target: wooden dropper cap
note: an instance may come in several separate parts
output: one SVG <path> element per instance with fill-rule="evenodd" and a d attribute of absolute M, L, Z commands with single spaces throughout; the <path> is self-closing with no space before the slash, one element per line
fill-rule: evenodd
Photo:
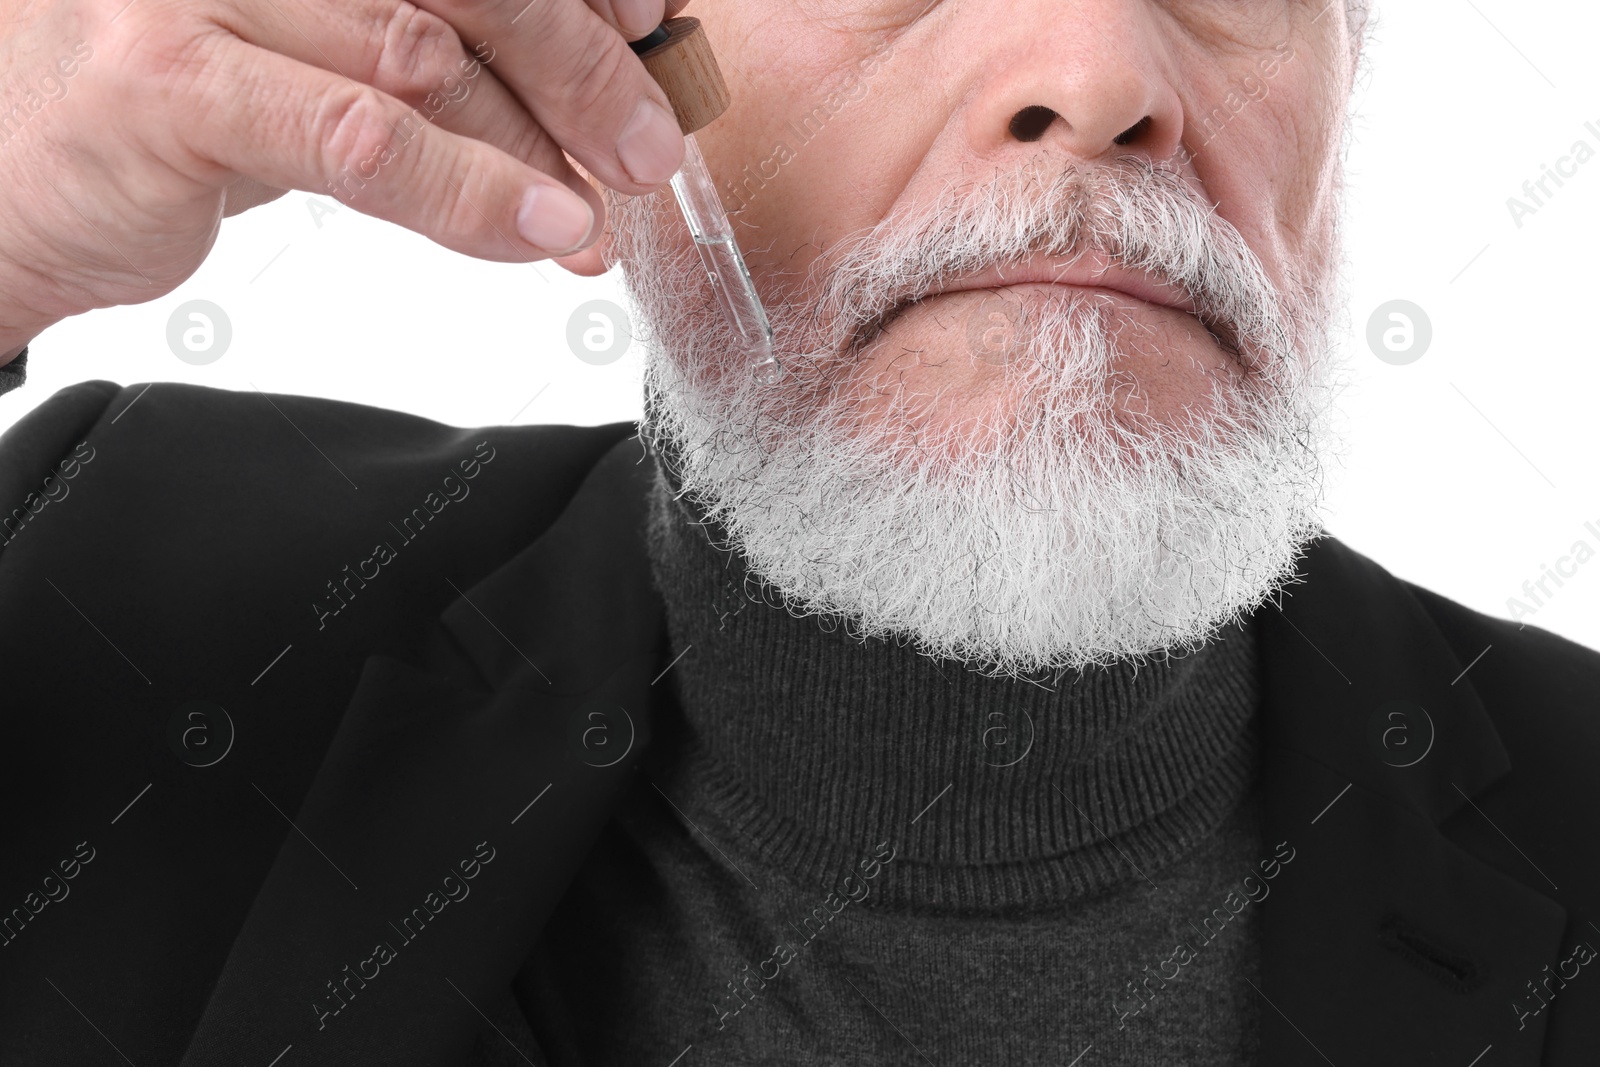
<path fill-rule="evenodd" d="M 699 20 L 692 17 L 677 17 L 666 21 L 648 36 L 629 44 L 670 101 L 684 135 L 689 135 L 708 125 L 726 111 L 730 103 L 730 96 L 710 45 Z"/>

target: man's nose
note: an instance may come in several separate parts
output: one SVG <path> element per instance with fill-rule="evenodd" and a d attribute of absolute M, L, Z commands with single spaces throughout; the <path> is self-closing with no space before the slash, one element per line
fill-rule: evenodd
<path fill-rule="evenodd" d="M 986 157 L 1018 145 L 1048 146 L 1082 161 L 1104 161 L 1118 156 L 1141 155 L 1157 161 L 1170 161 L 1180 150 L 1184 125 L 1182 101 L 1174 80 L 1174 65 L 1163 37 L 1157 3 L 1138 0 L 1007 0 L 1005 17 L 991 20 L 985 59 L 1000 73 L 987 76 L 969 113 L 969 136 L 977 153 Z"/>

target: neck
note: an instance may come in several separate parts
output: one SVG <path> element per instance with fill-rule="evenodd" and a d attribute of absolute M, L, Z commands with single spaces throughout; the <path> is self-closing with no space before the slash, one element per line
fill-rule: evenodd
<path fill-rule="evenodd" d="M 663 721 L 655 780 L 695 824 L 722 844 L 752 850 L 803 882 L 833 884 L 885 840 L 896 850 L 883 902 L 981 910 L 1050 908 L 1150 873 L 1182 855 L 1216 828 L 1246 795 L 1254 775 L 1257 689 L 1252 629 L 1230 629 L 1196 652 L 1057 675 L 1033 681 L 988 677 L 957 661 L 921 655 L 910 642 L 852 637 L 848 618 L 805 614 L 761 581 L 689 498 L 678 499 L 670 476 L 658 462 L 649 533 L 653 573 L 665 603 L 675 663 L 668 675 L 678 708 Z"/>

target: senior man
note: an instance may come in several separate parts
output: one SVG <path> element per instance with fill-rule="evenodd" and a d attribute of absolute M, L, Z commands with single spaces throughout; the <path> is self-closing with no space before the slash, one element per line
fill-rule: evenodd
<path fill-rule="evenodd" d="M 1581 1064 L 1600 1040 L 1594 774 L 1600 657 L 1547 633 L 1492 620 L 1402 581 L 1327 535 L 1316 518 L 1337 369 L 1339 158 L 1366 10 L 1317 0 L 696 3 L 733 83 L 734 108 L 700 135 L 772 317 L 782 378 L 752 377 L 660 186 L 682 159 L 659 93 L 625 47 L 682 5 L 643 3 L 80 3 L 9 11 L 11 69 L 84 43 L 93 53 L 73 92 L 19 124 L 5 222 L 0 347 L 18 353 L 53 320 L 172 288 L 206 255 L 222 217 L 295 188 L 325 191 L 472 255 L 511 261 L 548 256 L 583 274 L 621 262 L 651 342 L 641 425 L 458 428 L 358 405 L 177 386 L 87 382 L 54 395 L 1 440 L 0 612 L 10 707 L 0 959 L 0 1058 L 6 1063 L 354 1064 Z M 454 69 L 483 87 L 398 139 L 409 109 Z"/>

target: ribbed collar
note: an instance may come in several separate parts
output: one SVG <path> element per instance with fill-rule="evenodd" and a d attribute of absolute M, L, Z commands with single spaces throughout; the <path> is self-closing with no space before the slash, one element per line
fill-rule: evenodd
<path fill-rule="evenodd" d="M 1255 627 L 1232 628 L 1197 652 L 1159 662 L 1066 673 L 1043 684 L 982 676 L 955 660 L 930 658 L 901 643 L 851 636 L 838 617 L 798 616 L 725 545 L 727 533 L 678 490 L 658 456 L 647 531 L 652 574 L 665 603 L 674 664 L 660 684 L 670 684 L 679 708 L 662 720 L 652 777 L 689 820 L 725 849 L 731 863 L 742 853 L 806 884 L 834 886 L 883 840 L 895 846 L 894 876 L 873 895 L 879 905 L 976 912 L 1050 910 L 1153 872 L 1198 845 L 1240 806 L 1255 779 L 1258 687 Z"/>

